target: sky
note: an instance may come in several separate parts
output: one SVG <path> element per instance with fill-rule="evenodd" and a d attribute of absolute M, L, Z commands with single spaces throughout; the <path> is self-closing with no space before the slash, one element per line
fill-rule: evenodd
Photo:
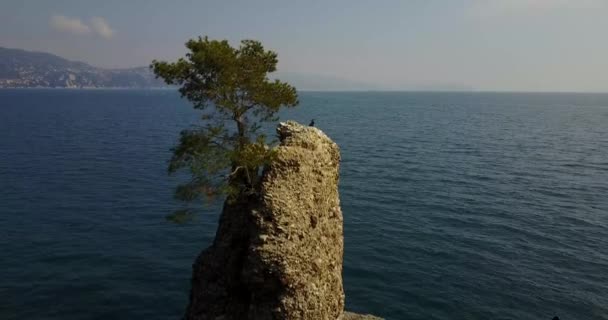
<path fill-rule="evenodd" d="M 608 0 L 326 0 L 322 1 L 252 0 L 197 1 L 192 0 L 0 0 L 0 46 L 48 52 L 101 67 L 129 67 L 147 65 L 154 59 L 174 60 L 185 53 L 184 44 L 187 39 L 203 35 L 216 39 L 227 39 L 236 46 L 241 39 L 256 39 L 279 54 L 279 71 L 304 77 L 309 81 L 321 80 L 342 81 L 365 89 L 392 90 L 443 90 L 608 92 Z"/>

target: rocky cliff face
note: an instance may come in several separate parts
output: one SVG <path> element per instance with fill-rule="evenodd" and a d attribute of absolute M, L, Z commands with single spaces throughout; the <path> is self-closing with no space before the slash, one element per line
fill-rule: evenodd
<path fill-rule="evenodd" d="M 277 157 L 264 171 L 260 195 L 224 205 L 214 244 L 200 254 L 194 265 L 191 296 L 185 319 L 328 319 L 332 320 L 355 317 L 351 314 L 344 315 L 344 295 L 342 283 L 343 241 L 343 223 L 338 192 L 338 184 L 340 155 L 338 146 L 322 132 L 315 128 L 303 126 L 294 122 L 285 122 L 277 128 L 282 143 L 277 148 Z"/>

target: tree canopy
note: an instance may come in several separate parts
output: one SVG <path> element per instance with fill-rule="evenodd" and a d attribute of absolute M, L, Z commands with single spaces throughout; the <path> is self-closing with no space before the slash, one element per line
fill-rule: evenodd
<path fill-rule="evenodd" d="M 277 121 L 276 113 L 283 107 L 294 107 L 299 103 L 296 89 L 287 83 L 269 79 L 268 74 L 276 71 L 277 53 L 265 49 L 260 42 L 253 40 L 243 40 L 238 48 L 232 47 L 227 40 L 211 40 L 207 37 L 200 37 L 186 42 L 187 53 L 184 57 L 172 62 L 154 60 L 151 66 L 157 78 L 162 78 L 167 84 L 178 86 L 182 97 L 188 99 L 196 109 L 202 110 L 201 124 L 181 131 L 179 142 L 173 151 L 169 166 L 170 173 L 186 170 L 190 172 L 190 180 L 176 188 L 175 197 L 180 200 L 191 201 L 199 198 L 212 197 L 222 194 L 235 195 L 245 192 L 255 192 L 258 185 L 262 166 L 269 161 L 272 155 L 265 136 L 260 130 L 262 122 Z"/>

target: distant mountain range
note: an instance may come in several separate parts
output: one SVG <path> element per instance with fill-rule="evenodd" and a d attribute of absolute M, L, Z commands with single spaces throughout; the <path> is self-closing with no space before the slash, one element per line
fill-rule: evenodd
<path fill-rule="evenodd" d="M 156 79 L 148 67 L 143 67 L 124 69 L 110 69 L 98 68 L 82 62 L 74 62 L 49 53 L 27 51 L 19 49 L 0 48 L 0 88 L 30 88 L 37 87 L 60 88 L 140 88 L 161 87 L 166 86 L 162 80 Z"/>
<path fill-rule="evenodd" d="M 155 78 L 151 70 L 147 67 L 115 69 L 98 68 L 83 62 L 71 61 L 49 53 L 28 51 L 0 47 L 0 88 L 152 88 L 169 87 L 161 80 Z M 366 82 L 350 80 L 334 76 L 293 72 L 279 72 L 268 75 L 272 79 L 278 79 L 288 82 L 301 91 L 346 91 L 409 90 L 432 91 L 472 91 L 472 87 L 446 84 L 442 85 L 414 86 L 403 86 L 389 87 Z"/>

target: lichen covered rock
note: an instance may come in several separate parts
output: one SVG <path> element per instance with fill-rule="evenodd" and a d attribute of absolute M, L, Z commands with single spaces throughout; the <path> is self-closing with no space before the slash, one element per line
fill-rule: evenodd
<path fill-rule="evenodd" d="M 264 305 L 264 310 L 272 310 L 272 319 L 338 319 L 344 310 L 344 296 L 342 282 L 343 240 L 343 222 L 338 193 L 338 184 L 340 155 L 338 146 L 319 129 L 303 126 L 293 122 L 280 123 L 277 130 L 281 140 L 280 146 L 276 148 L 276 158 L 264 173 L 259 210 L 253 212 L 254 225 L 246 268 L 250 287 L 256 292 L 251 303 L 258 306 Z M 259 315 L 256 310 L 251 316 Z"/>
<path fill-rule="evenodd" d="M 344 295 L 342 283 L 343 243 L 343 221 L 338 191 L 340 153 L 338 146 L 319 129 L 303 126 L 294 122 L 280 123 L 277 130 L 281 143 L 275 150 L 276 156 L 270 165 L 265 168 L 259 193 L 225 205 L 223 210 L 215 239 L 211 247 L 203 251 L 193 266 L 192 288 L 190 300 L 185 319 L 242 320 L 289 319 L 332 320 L 363 319 L 354 314 L 344 312 Z"/>

